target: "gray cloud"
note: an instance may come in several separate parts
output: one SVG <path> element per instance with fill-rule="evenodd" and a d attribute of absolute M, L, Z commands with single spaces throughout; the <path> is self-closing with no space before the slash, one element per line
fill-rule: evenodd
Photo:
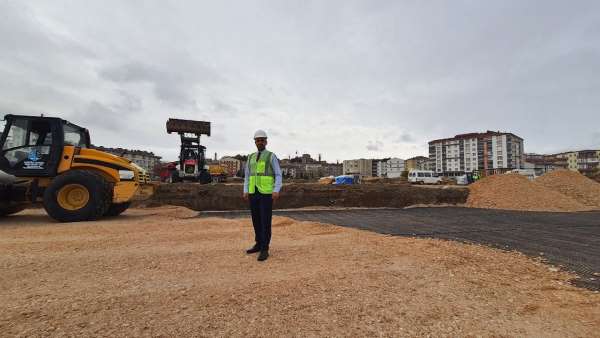
<path fill-rule="evenodd" d="M 115 103 L 110 106 L 115 110 L 122 111 L 128 113 L 133 113 L 140 112 L 143 106 L 141 98 L 136 95 L 127 92 L 119 89 L 118 94 L 121 98 L 120 102 Z"/>
<path fill-rule="evenodd" d="M 125 120 L 120 112 L 115 111 L 101 103 L 97 101 L 92 101 L 81 110 L 73 114 L 71 118 L 79 123 L 85 123 L 82 127 L 91 128 L 101 128 L 115 133 L 124 130 L 126 125 Z"/>
<path fill-rule="evenodd" d="M 138 62 L 134 62 L 116 66 L 112 66 L 102 70 L 99 73 L 100 77 L 117 83 L 148 83 L 152 85 L 154 89 L 154 93 L 157 98 L 178 107 L 188 107 L 194 104 L 193 90 L 196 85 L 209 82 L 217 82 L 219 78 L 214 71 L 197 63 L 188 62 L 188 64 L 180 63 L 175 67 L 172 65 L 150 65 Z"/>
<path fill-rule="evenodd" d="M 281 136 L 281 133 L 277 130 L 272 129 L 268 131 L 268 135 L 269 134 L 273 137 L 277 137 Z"/>
<path fill-rule="evenodd" d="M 169 117 L 204 119 L 215 122 L 215 136 L 205 140 L 209 153 L 235 153 L 252 151 L 251 133 L 256 129 L 275 130 L 282 134 L 268 145 L 277 153 L 292 154 L 297 150 L 323 154 L 327 160 L 366 157 L 374 150 L 385 156 L 408 157 L 427 154 L 427 140 L 487 129 L 511 131 L 524 138 L 527 152 L 552 152 L 563 149 L 598 148 L 600 88 L 600 3 L 595 1 L 493 2 L 452 1 L 414 2 L 385 1 L 269 2 L 165 2 L 152 6 L 114 0 L 77 2 L 60 1 L 0 2 L 0 79 L 0 109 L 7 112 L 46 113 L 73 119 L 91 130 L 96 143 L 146 148 L 168 157 L 176 157 L 177 140 L 164 133 L 164 121 Z M 368 142 L 366 150 L 358 140 L 382 140 Z M 126 132 L 117 120 L 128 121 Z"/>
<path fill-rule="evenodd" d="M 415 138 L 411 135 L 410 134 L 405 132 L 406 133 L 402 133 L 399 137 L 397 137 L 395 142 L 398 143 L 410 143 L 415 142 Z"/>
<path fill-rule="evenodd" d="M 212 112 L 221 116 L 223 116 L 232 117 L 239 113 L 238 109 L 233 105 L 225 102 L 222 100 L 213 98 L 212 101 L 211 113 Z"/>
<path fill-rule="evenodd" d="M 595 149 L 596 148 L 600 149 L 600 131 L 592 133 L 592 145 L 596 144 L 595 145 Z"/>
<path fill-rule="evenodd" d="M 378 140 L 376 141 L 369 141 L 369 142 L 366 147 L 367 150 L 372 151 L 382 151 L 383 149 L 383 142 L 382 142 Z"/>

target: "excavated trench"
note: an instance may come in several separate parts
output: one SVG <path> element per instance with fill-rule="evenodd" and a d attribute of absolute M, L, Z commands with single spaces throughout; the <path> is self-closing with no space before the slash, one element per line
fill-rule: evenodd
<path fill-rule="evenodd" d="M 381 207 L 398 208 L 422 204 L 430 205 L 447 204 L 454 205 L 466 203 L 468 195 L 468 188 L 446 186 L 442 187 L 381 184 L 373 185 L 347 185 L 341 186 L 313 184 L 285 184 L 282 189 L 280 200 L 274 205 L 274 209 L 286 209 L 310 207 Z M 177 183 L 175 184 L 161 184 L 157 189 L 153 197 L 146 204 L 150 206 L 162 205 L 166 204 L 184 206 L 194 210 L 202 211 L 213 210 L 238 210 L 247 208 L 247 204 L 242 198 L 242 184 L 226 184 L 204 185 L 192 183 Z"/>

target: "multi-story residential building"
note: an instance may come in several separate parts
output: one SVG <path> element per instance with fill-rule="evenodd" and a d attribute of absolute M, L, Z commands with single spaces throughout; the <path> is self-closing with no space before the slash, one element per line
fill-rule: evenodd
<path fill-rule="evenodd" d="M 302 154 L 302 156 L 298 156 L 281 159 L 280 164 L 283 176 L 287 178 L 310 179 L 328 176 L 337 176 L 342 175 L 343 171 L 342 164 L 336 163 L 329 163 L 321 160 L 321 154 L 318 155 L 318 160 L 313 159 L 310 154 Z"/>
<path fill-rule="evenodd" d="M 405 161 L 405 169 L 406 171 L 413 170 L 430 170 L 429 165 L 430 159 L 427 157 L 422 156 L 418 156 L 416 157 L 410 158 Z"/>
<path fill-rule="evenodd" d="M 280 163 L 281 170 L 282 172 L 282 176 L 285 178 L 298 178 L 303 177 L 304 172 L 304 168 L 300 165 L 295 163 L 291 163 L 287 162 L 288 163 Z"/>
<path fill-rule="evenodd" d="M 300 178 L 309 179 L 330 176 L 337 176 L 342 175 L 342 164 L 327 163 L 323 162 L 319 163 L 293 163 L 288 160 L 284 161 L 281 161 L 280 166 L 282 171 L 282 175 L 286 178 Z"/>
<path fill-rule="evenodd" d="M 571 152 L 560 154 L 567 158 L 568 166 L 568 170 L 578 171 L 584 174 L 589 174 L 600 168 L 600 150 L 582 150 L 580 151 Z"/>
<path fill-rule="evenodd" d="M 373 159 L 372 161 L 372 165 L 373 171 L 372 176 L 377 177 L 387 177 L 387 163 L 389 159 L 390 158 L 386 158 L 384 159 Z"/>
<path fill-rule="evenodd" d="M 405 162 L 403 159 L 397 158 L 391 158 L 386 161 L 386 177 L 391 178 L 398 178 L 402 176 L 402 174 L 405 170 Z"/>
<path fill-rule="evenodd" d="M 370 177 L 375 177 L 379 176 L 377 175 L 378 163 L 382 160 L 380 159 L 372 159 L 371 162 L 371 170 Z"/>
<path fill-rule="evenodd" d="M 338 176 L 343 174 L 343 166 L 342 164 L 334 163 L 323 163 L 325 164 L 321 164 L 322 171 L 321 175 L 322 177 L 329 176 Z"/>
<path fill-rule="evenodd" d="M 557 169 L 568 169 L 573 171 L 577 171 L 585 175 L 594 174 L 596 170 L 600 170 L 600 150 L 582 150 L 578 151 L 566 152 L 546 155 L 546 154 L 525 154 L 526 167 L 535 169 L 538 175 Z"/>
<path fill-rule="evenodd" d="M 237 176 L 238 172 L 241 170 L 242 166 L 242 162 L 239 160 L 232 157 L 224 157 L 220 159 L 219 163 L 225 170 L 228 176 L 233 177 L 233 176 Z"/>
<path fill-rule="evenodd" d="M 121 148 L 110 148 L 99 146 L 92 146 L 93 148 L 119 156 L 130 160 L 146 170 L 150 175 L 155 176 L 155 168 L 160 165 L 160 161 L 161 157 L 156 155 L 152 152 L 145 151 L 141 150 L 133 150 Z"/>
<path fill-rule="evenodd" d="M 303 164 L 306 175 L 306 178 L 317 178 L 322 177 L 322 172 L 323 172 L 321 164 Z"/>
<path fill-rule="evenodd" d="M 524 164 L 523 162 L 524 169 L 533 169 L 536 175 L 540 176 L 548 172 L 559 169 L 565 169 L 568 167 L 567 158 L 559 154 L 547 155 L 543 154 L 527 153 L 524 157 Z"/>
<path fill-rule="evenodd" d="M 524 159 L 523 144 L 523 139 L 511 133 L 488 131 L 484 133 L 474 133 L 457 135 L 452 138 L 429 141 L 429 154 L 433 169 L 440 175 L 449 176 L 455 176 L 462 175 L 466 172 L 479 171 L 481 175 L 488 175 L 505 172 L 509 170 L 523 168 Z"/>
<path fill-rule="evenodd" d="M 355 175 L 361 177 L 400 177 L 405 168 L 405 162 L 403 159 L 395 158 L 386 158 L 382 159 L 363 159 L 347 160 L 343 161 L 343 175 Z"/>
<path fill-rule="evenodd" d="M 566 155 L 568 165 L 568 169 L 574 171 L 578 171 L 577 154 L 576 152 L 572 152 L 567 154 Z"/>
<path fill-rule="evenodd" d="M 343 160 L 343 175 L 356 175 L 360 177 L 360 178 L 365 177 L 373 177 L 373 160 L 369 159 L 357 159 L 353 160 Z"/>

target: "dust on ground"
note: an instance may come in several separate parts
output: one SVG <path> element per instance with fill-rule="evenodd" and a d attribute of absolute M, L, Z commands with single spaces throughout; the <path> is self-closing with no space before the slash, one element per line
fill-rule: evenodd
<path fill-rule="evenodd" d="M 271 257 L 265 262 L 256 262 L 256 256 L 243 253 L 253 242 L 252 226 L 248 219 L 194 218 L 195 213 L 179 206 L 129 210 L 121 217 L 93 222 L 62 224 L 53 222 L 40 210 L 28 210 L 0 222 L 0 333 L 9 336 L 392 336 L 534 336 L 557 337 L 598 335 L 600 325 L 600 294 L 570 286 L 567 282 L 573 276 L 516 253 L 503 252 L 485 247 L 438 240 L 395 237 L 329 225 L 274 217 Z"/>

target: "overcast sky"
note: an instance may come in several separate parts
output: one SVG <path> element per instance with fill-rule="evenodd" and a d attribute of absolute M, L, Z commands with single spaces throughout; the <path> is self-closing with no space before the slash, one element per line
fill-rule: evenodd
<path fill-rule="evenodd" d="M 212 121 L 212 137 L 203 139 L 208 155 L 231 155 L 253 151 L 252 132 L 259 127 L 269 132 L 269 148 L 281 157 L 300 153 L 321 154 L 328 162 L 352 158 L 407 157 L 428 154 L 427 141 L 461 133 L 494 130 L 513 132 L 525 139 L 525 152 L 553 152 L 583 148 L 600 148 L 600 1 L 448 1 L 130 1 L 0 1 L 0 113 L 44 114 L 62 117 L 89 129 L 94 144 L 150 150 L 169 160 L 177 159 L 179 136 L 166 134 L 165 121 L 171 117 Z"/>

